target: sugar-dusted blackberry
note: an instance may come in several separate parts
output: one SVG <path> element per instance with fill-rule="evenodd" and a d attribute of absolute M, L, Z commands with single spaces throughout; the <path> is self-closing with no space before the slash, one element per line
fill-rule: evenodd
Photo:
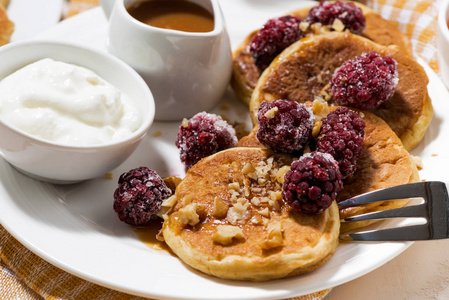
<path fill-rule="evenodd" d="M 159 175 L 154 171 L 146 167 L 138 167 L 122 174 L 118 181 L 119 186 L 114 193 L 114 202 L 113 207 L 120 220 L 128 224 L 138 226 L 143 226 L 148 225 L 150 221 L 156 219 L 156 215 L 161 208 L 162 201 L 166 199 L 172 195 L 172 191 L 167 187 Z"/>
<path fill-rule="evenodd" d="M 285 174 L 284 179 L 282 195 L 283 199 L 297 212 L 311 214 L 317 214 L 322 212 L 329 207 L 336 198 L 337 193 L 342 190 L 343 186 L 338 165 L 334 158 L 329 154 L 315 151 L 302 156 L 291 164 L 291 169 Z"/>
<path fill-rule="evenodd" d="M 303 37 L 303 32 L 299 29 L 300 17 L 288 15 L 268 20 L 254 37 L 249 46 L 249 51 L 254 59 L 255 63 L 260 70 L 264 70 L 271 63 L 274 58 L 290 45 Z"/>
<path fill-rule="evenodd" d="M 313 112 L 304 105 L 295 101 L 281 100 L 276 100 L 272 102 L 262 102 L 259 108 L 257 117 L 258 119 L 258 129 L 256 135 L 257 139 L 265 146 L 276 152 L 293 153 L 301 150 L 311 137 L 311 132 L 314 125 L 314 117 Z"/>
<path fill-rule="evenodd" d="M 346 29 L 350 30 L 352 33 L 359 34 L 365 29 L 366 24 L 366 20 L 361 9 L 351 2 L 336 2 L 322 1 L 316 6 L 311 9 L 306 17 L 305 21 L 309 23 L 320 23 L 324 25 L 332 25 L 337 18 L 342 22 Z"/>
<path fill-rule="evenodd" d="M 341 174 L 343 179 L 355 173 L 357 166 L 357 161 L 361 154 L 362 153 L 365 123 L 358 115 L 357 113 L 345 107 L 339 107 L 334 111 L 329 113 L 326 117 L 321 120 L 322 123 L 319 135 L 316 140 L 316 151 L 318 151 L 331 154 L 338 163 Z"/>
<path fill-rule="evenodd" d="M 386 56 L 382 56 L 375 52 L 371 51 L 363 54 L 345 62 L 333 74 L 330 85 L 336 105 L 346 105 L 365 110 L 377 107 L 382 103 L 389 99 L 394 93 L 399 80 L 396 61 L 390 57 Z"/>
<path fill-rule="evenodd" d="M 194 116 L 189 120 L 184 119 L 181 126 L 180 126 L 175 144 L 180 150 L 180 157 L 185 166 L 186 170 L 193 166 L 196 162 L 205 157 L 225 149 L 235 147 L 238 141 L 236 134 L 235 129 L 219 116 L 217 115 L 204 112 L 200 112 Z"/>

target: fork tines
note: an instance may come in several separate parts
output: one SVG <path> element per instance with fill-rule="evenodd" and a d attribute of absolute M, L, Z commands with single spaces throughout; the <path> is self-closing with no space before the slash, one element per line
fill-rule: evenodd
<path fill-rule="evenodd" d="M 425 218 L 427 222 L 424 224 L 377 230 L 367 231 L 359 233 L 342 234 L 340 238 L 344 240 L 375 241 L 396 241 L 440 239 L 449 238 L 449 227 L 448 223 L 449 211 L 449 199 L 446 184 L 442 182 L 432 181 L 401 185 L 376 191 L 354 197 L 339 203 L 339 206 L 357 205 L 367 203 L 391 200 L 413 198 L 424 198 L 424 203 L 418 205 L 408 206 L 400 208 L 376 212 L 350 217 L 343 220 L 345 222 L 351 222 L 383 219 L 390 218 L 403 218 L 407 217 L 418 218 Z"/>

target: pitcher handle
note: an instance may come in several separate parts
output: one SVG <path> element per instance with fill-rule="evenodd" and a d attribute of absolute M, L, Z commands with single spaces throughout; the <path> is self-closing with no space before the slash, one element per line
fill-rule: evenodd
<path fill-rule="evenodd" d="M 103 10 L 103 11 L 108 19 L 109 19 L 111 13 L 113 8 L 116 1 L 117 0 L 99 0 L 101 6 Z"/>

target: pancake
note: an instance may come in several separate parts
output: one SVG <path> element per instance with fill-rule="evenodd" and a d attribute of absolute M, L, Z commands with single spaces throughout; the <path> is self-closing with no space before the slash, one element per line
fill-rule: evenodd
<path fill-rule="evenodd" d="M 283 51 L 262 74 L 252 95 L 250 107 L 253 123 L 257 122 L 256 113 L 261 102 L 283 99 L 305 102 L 312 101 L 318 96 L 325 98 L 331 106 L 333 102 L 329 85 L 333 72 L 344 62 L 369 51 L 374 51 L 383 56 L 389 56 L 397 61 L 399 80 L 396 90 L 392 97 L 376 108 L 369 110 L 386 121 L 401 140 L 407 150 L 414 148 L 421 140 L 432 118 L 433 112 L 432 104 L 427 90 L 428 78 L 423 68 L 416 62 L 407 56 L 403 55 L 396 47 L 387 47 L 379 45 L 359 36 L 348 33 L 331 32 L 326 34 L 312 36 L 296 42 Z"/>
<path fill-rule="evenodd" d="M 364 193 L 393 186 L 419 181 L 419 176 L 417 168 L 413 159 L 403 146 L 400 140 L 387 124 L 383 120 L 371 113 L 358 111 L 360 116 L 364 121 L 366 125 L 362 153 L 357 162 L 357 170 L 355 174 L 343 180 L 344 184 L 343 190 L 337 194 L 337 202 L 339 202 Z M 405 206 L 409 201 L 407 198 L 402 200 L 386 201 L 346 207 L 339 209 L 341 219 L 370 212 L 385 210 Z M 265 148 L 256 138 L 257 126 L 250 134 L 239 141 L 238 147 L 252 147 Z M 341 232 L 346 232 L 353 229 L 366 226 L 377 221 L 366 221 L 362 222 L 341 223 Z M 330 107 L 330 110 L 335 110 L 337 107 Z M 310 102 L 306 104 L 310 107 Z"/>
<path fill-rule="evenodd" d="M 234 90 L 240 99 L 245 103 L 249 104 L 252 92 L 256 85 L 261 73 L 256 66 L 252 57 L 248 50 L 248 48 L 254 36 L 258 33 L 258 29 L 249 34 L 233 53 L 233 74 L 231 83 Z M 354 2 L 355 5 L 361 8 L 366 20 L 366 27 L 361 35 L 379 44 L 387 46 L 396 45 L 404 55 L 412 56 L 412 46 L 407 36 L 403 33 L 393 24 L 389 21 L 384 19 L 378 14 L 373 11 L 367 6 L 357 2 Z M 292 12 L 290 14 L 298 16 L 303 20 L 307 15 L 309 11 L 312 7 L 306 7 Z"/>
<path fill-rule="evenodd" d="M 237 147 L 225 150 L 203 159 L 191 168 L 176 189 L 174 204 L 171 211 L 164 215 L 164 221 L 162 232 L 164 240 L 174 252 L 188 265 L 205 273 L 227 279 L 239 280 L 262 281 L 292 276 L 314 270 L 327 261 L 336 252 L 340 225 L 337 205 L 335 201 L 328 209 L 317 215 L 296 214 L 282 199 L 280 195 L 282 186 L 277 177 L 282 178 L 285 170 L 282 166 L 289 165 L 295 157 L 289 155 L 275 154 L 267 149 Z"/>
<path fill-rule="evenodd" d="M 10 42 L 10 39 L 12 34 L 14 30 L 14 24 L 8 17 L 5 7 L 2 5 L 0 5 L 0 46 L 4 45 Z"/>

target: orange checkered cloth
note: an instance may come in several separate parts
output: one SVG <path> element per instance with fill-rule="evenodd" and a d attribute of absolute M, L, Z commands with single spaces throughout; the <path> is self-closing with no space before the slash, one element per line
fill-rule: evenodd
<path fill-rule="evenodd" d="M 93 284 L 70 274 L 50 264 L 27 249 L 15 239 L 0 225 L 0 294 L 2 299 L 20 299 L 27 300 L 50 299 L 142 299 L 142 298 L 129 295 Z M 365 0 L 364 3 L 380 14 L 386 19 L 390 20 L 409 36 L 416 54 L 422 58 L 434 71 L 438 72 L 438 68 L 436 38 L 437 0 Z M 98 0 L 69 0 L 66 15 L 68 17 L 98 5 Z M 325 290 L 312 294 L 294 298 L 294 300 L 322 300 L 331 290 Z"/>

